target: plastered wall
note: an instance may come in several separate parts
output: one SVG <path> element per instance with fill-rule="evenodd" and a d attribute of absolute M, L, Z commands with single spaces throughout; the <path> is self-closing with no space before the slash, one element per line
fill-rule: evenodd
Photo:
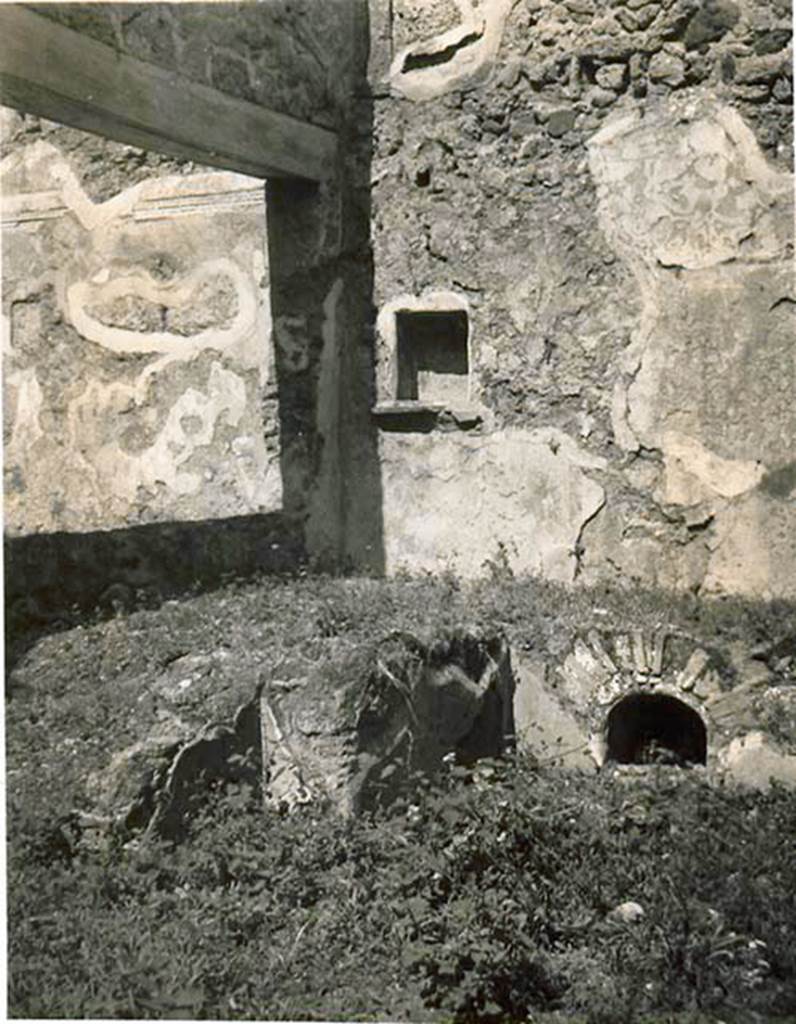
<path fill-rule="evenodd" d="M 62 606 L 142 587 L 164 592 L 223 576 L 297 565 L 304 558 L 328 566 L 342 562 L 346 462 L 352 456 L 368 468 L 369 364 L 363 338 L 371 294 L 368 230 L 369 101 L 360 85 L 367 52 L 367 19 L 358 0 L 297 4 L 270 0 L 256 4 L 31 5 L 33 10 L 124 53 L 241 98 L 332 128 L 338 133 L 340 158 L 321 185 L 286 180 L 265 182 L 164 157 L 7 109 L 2 115 L 3 289 L 6 574 L 9 598 L 48 620 Z M 380 563 L 378 500 L 358 501 L 362 541 Z"/>
<path fill-rule="evenodd" d="M 395 1 L 371 3 L 371 78 L 375 95 L 372 217 L 376 308 L 381 312 L 450 292 L 469 310 L 469 408 L 433 410 L 422 419 L 401 408 L 380 419 L 379 450 L 383 474 L 385 559 L 388 570 L 445 568 L 475 576 L 495 564 L 566 581 L 609 579 L 768 597 L 796 595 L 794 322 L 790 4 L 737 0 L 631 2 L 582 0 Z M 397 353 L 382 319 L 377 322 L 377 381 Z"/>
<path fill-rule="evenodd" d="M 267 224 L 255 213 L 254 186 L 121 147 L 98 150 L 79 133 L 24 124 L 7 151 L 9 187 L 45 206 L 6 214 L 17 246 L 5 316 L 9 354 L 6 489 L 11 532 L 100 530 L 133 523 L 225 521 L 231 516 L 285 514 L 316 565 L 385 571 L 449 569 L 472 577 L 498 566 L 567 582 L 607 579 L 771 597 L 794 595 L 793 247 L 790 4 L 752 0 L 610 0 L 413 0 L 288 4 L 39 5 L 36 10 L 132 55 L 243 97 L 336 128 L 340 163 L 319 188 L 275 180 L 266 187 Z M 466 375 L 427 389 L 441 400 L 402 408 L 394 391 L 400 343 L 395 316 L 427 309 L 467 314 Z M 189 213 L 191 189 L 205 197 Z"/>
<path fill-rule="evenodd" d="M 275 511 L 282 503 L 275 373 L 271 339 L 263 183 L 239 175 L 206 171 L 150 177 L 123 188 L 105 201 L 94 201 L 86 192 L 67 153 L 54 142 L 26 134 L 22 118 L 7 110 L 3 116 L 11 150 L 0 167 L 3 202 L 3 286 L 5 453 L 5 529 L 10 535 L 109 528 L 165 520 L 197 520 Z M 96 158 L 108 159 L 107 144 L 95 141 Z M 118 146 L 120 158 L 134 162 L 136 154 Z M 124 182 L 124 164 L 117 166 L 117 181 Z"/>

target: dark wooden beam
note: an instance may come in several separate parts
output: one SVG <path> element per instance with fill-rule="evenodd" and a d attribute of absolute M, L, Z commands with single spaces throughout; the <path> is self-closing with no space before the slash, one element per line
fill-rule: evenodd
<path fill-rule="evenodd" d="M 174 72 L 136 59 L 15 4 L 0 3 L 0 102 L 20 110 L 142 148 L 257 177 L 289 177 L 318 181 L 328 176 L 334 165 L 337 141 L 335 133 L 191 81 Z"/>

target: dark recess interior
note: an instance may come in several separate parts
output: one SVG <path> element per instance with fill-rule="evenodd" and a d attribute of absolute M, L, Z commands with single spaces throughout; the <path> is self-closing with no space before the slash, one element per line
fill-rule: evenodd
<path fill-rule="evenodd" d="M 619 701 L 610 711 L 607 720 L 607 761 L 623 764 L 646 764 L 661 763 L 683 765 L 706 763 L 707 747 L 707 735 L 705 725 L 697 713 L 677 698 L 660 694 L 632 694 Z"/>
<path fill-rule="evenodd" d="M 419 375 L 426 373 L 467 376 L 468 372 L 468 355 L 467 350 L 468 324 L 466 312 L 459 310 L 436 312 L 427 311 L 415 312 L 401 311 L 396 314 L 398 350 L 398 400 L 422 400 L 424 396 L 419 393 Z"/>

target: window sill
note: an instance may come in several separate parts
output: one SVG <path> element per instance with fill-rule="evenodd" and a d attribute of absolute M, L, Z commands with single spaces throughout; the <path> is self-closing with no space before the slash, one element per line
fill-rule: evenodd
<path fill-rule="evenodd" d="M 474 406 L 459 406 L 454 408 L 442 403 L 430 403 L 413 400 L 396 400 L 387 402 L 381 402 L 371 408 L 371 413 L 381 428 L 386 430 L 429 431 L 436 428 L 448 430 L 469 430 L 480 425 L 483 420 L 482 410 Z"/>

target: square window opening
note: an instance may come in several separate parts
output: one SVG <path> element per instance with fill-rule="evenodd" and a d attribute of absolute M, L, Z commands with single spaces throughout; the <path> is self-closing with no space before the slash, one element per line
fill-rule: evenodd
<path fill-rule="evenodd" d="M 468 320 L 466 312 L 462 310 L 447 311 L 400 311 L 396 313 L 397 354 L 398 374 L 396 397 L 400 400 L 412 400 L 428 404 L 467 403 L 469 389 Z"/>

